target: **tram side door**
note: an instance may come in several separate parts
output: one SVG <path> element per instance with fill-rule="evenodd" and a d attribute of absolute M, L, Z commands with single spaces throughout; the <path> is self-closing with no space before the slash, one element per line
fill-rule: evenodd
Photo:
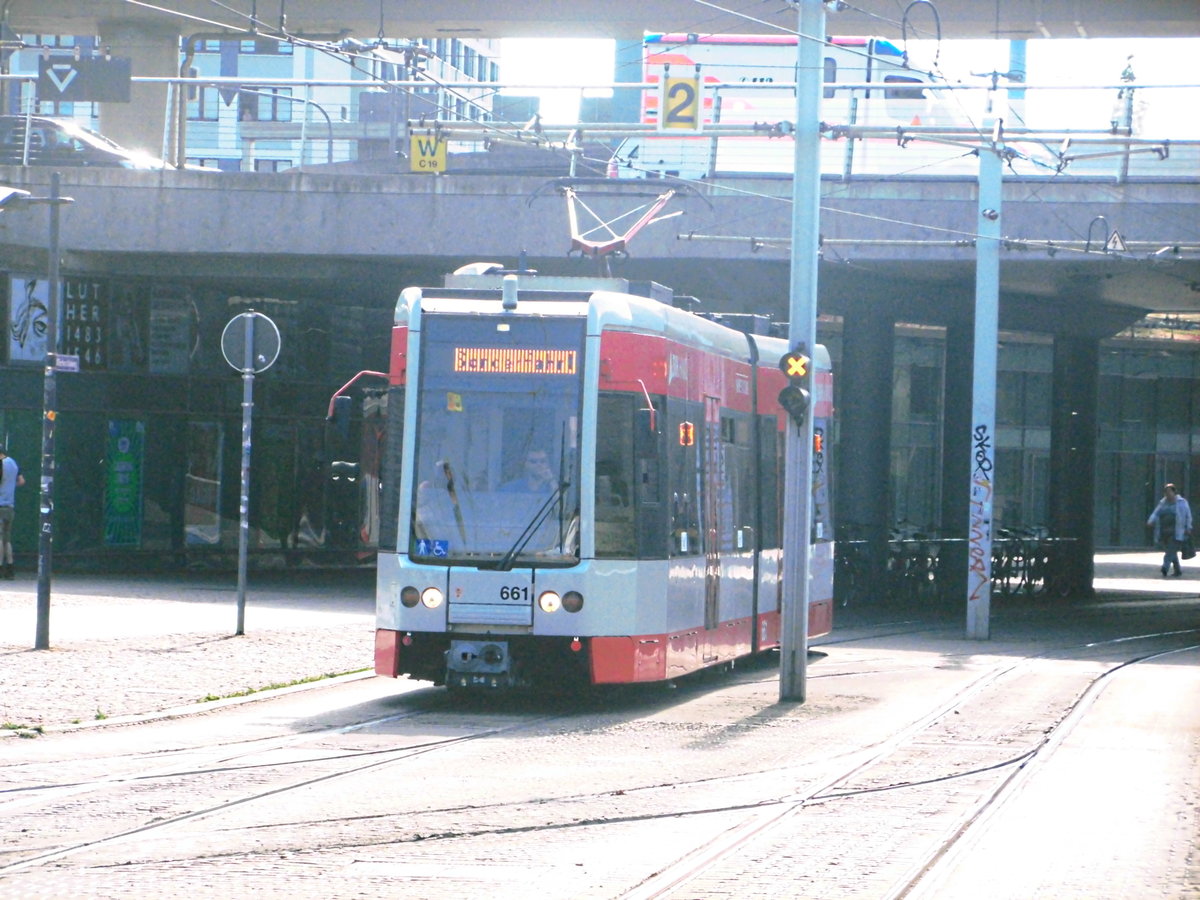
<path fill-rule="evenodd" d="M 720 398 L 706 396 L 704 400 L 705 410 L 702 463 L 703 494 L 703 515 L 705 570 L 705 629 L 713 629 L 719 626 L 719 612 L 721 569 L 720 549 L 721 521 L 721 499 L 724 478 L 721 441 Z"/>

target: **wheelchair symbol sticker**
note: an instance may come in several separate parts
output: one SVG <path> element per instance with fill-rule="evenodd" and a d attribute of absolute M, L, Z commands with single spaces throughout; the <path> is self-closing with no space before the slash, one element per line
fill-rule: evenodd
<path fill-rule="evenodd" d="M 418 556 L 432 556 L 436 558 L 444 558 L 448 556 L 449 541 L 445 540 L 418 539 L 416 543 L 416 551 Z"/>

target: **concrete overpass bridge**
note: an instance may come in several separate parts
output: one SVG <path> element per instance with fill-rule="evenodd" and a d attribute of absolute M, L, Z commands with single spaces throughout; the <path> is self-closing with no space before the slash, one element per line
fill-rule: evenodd
<path fill-rule="evenodd" d="M 235 381 L 219 361 L 219 325 L 257 298 L 277 298 L 302 312 L 283 332 L 284 344 L 326 357 L 322 377 L 285 380 L 260 408 L 287 421 L 318 420 L 330 392 L 358 369 L 382 366 L 386 345 L 358 366 L 331 336 L 326 343 L 310 343 L 303 313 L 346 302 L 371 310 L 374 324 L 356 340 L 382 341 L 398 290 L 409 284 L 439 284 L 442 274 L 464 263 L 487 259 L 513 264 L 523 250 L 529 266 L 553 274 L 595 274 L 597 260 L 571 258 L 567 209 L 557 181 L 544 176 L 355 174 L 297 171 L 271 174 L 79 169 L 63 173 L 62 190 L 75 201 L 62 212 L 63 277 L 153 297 L 209 296 L 208 323 L 181 324 L 186 360 L 154 377 L 99 371 L 71 378 L 62 405 L 64 420 L 98 415 L 132 419 L 176 417 L 184 430 L 199 412 L 219 419 L 237 408 L 217 409 Z M 1091 582 L 1100 342 L 1152 311 L 1200 312 L 1200 179 L 1113 181 L 1012 179 L 1005 183 L 999 328 L 1029 334 L 1053 344 L 1048 465 L 1050 524 L 1055 534 L 1075 539 L 1067 564 L 1078 584 Z M 842 453 L 837 492 L 840 509 L 866 511 L 879 544 L 886 542 L 891 464 L 891 422 L 896 323 L 944 327 L 941 527 L 965 533 L 970 428 L 977 186 L 972 178 L 825 181 L 821 216 L 820 311 L 842 317 L 839 424 Z M 788 240 L 792 220 L 787 180 L 717 180 L 684 190 L 663 210 L 683 214 L 646 227 L 630 246 L 630 257 L 613 261 L 613 274 L 663 283 L 701 299 L 704 310 L 787 316 L 789 275 Z M 46 212 L 35 209 L 0 213 L 0 266 L 16 277 L 40 277 L 46 267 Z M 648 203 L 667 182 L 617 179 L 583 187 L 600 192 L 589 201 L 598 212 Z M 14 363 L 4 370 L 10 396 L 35 423 L 40 398 L 35 369 Z M 46 169 L 0 168 L 0 181 L 46 197 L 50 181 Z M 156 371 L 153 346 L 148 360 L 127 362 L 138 372 Z M 281 453 L 297 454 L 297 437 L 280 441 Z M 151 344 L 159 326 L 152 310 L 147 327 Z M 281 493 L 306 490 L 299 481 L 278 487 Z M 102 495 L 101 485 L 80 494 Z"/>
<path fill-rule="evenodd" d="M 532 268 L 555 274 L 595 274 L 597 261 L 566 256 L 571 245 L 567 206 L 556 179 L 543 176 L 360 174 L 295 171 L 271 174 L 80 169 L 64 172 L 62 191 L 76 200 L 62 216 L 61 244 L 67 273 L 138 279 L 165 277 L 224 287 L 234 294 L 321 296 L 353 290 L 387 304 L 405 284 L 437 282 L 443 273 L 465 262 L 484 259 L 512 262 L 524 251 Z M 1200 312 L 1200 180 L 1091 181 L 1032 178 L 1005 181 L 1001 328 L 1031 332 L 1108 336 L 1149 311 Z M 941 326 L 969 316 L 972 307 L 977 186 L 972 179 L 864 179 L 824 182 L 820 229 L 824 244 L 820 275 L 822 311 L 841 315 L 851 299 L 894 310 L 896 320 Z M 699 298 L 707 309 L 765 314 L 786 319 L 791 208 L 788 180 L 741 178 L 680 186 L 662 212 L 681 214 L 646 227 L 631 241 L 628 257 L 612 261 L 613 274 L 660 282 Z M 13 272 L 45 270 L 45 215 L 9 212 L 0 216 L 0 264 Z M 619 179 L 583 184 L 589 206 L 605 217 L 641 207 L 673 185 L 658 181 Z M 32 167 L 0 167 L 0 182 L 44 196 L 49 188 L 49 171 Z"/>

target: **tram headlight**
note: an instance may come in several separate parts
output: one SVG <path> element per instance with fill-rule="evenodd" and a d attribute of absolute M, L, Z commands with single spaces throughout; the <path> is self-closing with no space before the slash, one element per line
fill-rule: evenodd
<path fill-rule="evenodd" d="M 572 590 L 567 592 L 563 595 L 562 602 L 563 609 L 571 613 L 575 613 L 580 611 L 584 604 L 584 598 L 580 592 Z"/>
<path fill-rule="evenodd" d="M 412 585 L 403 587 L 400 593 L 400 600 L 403 606 L 407 608 L 414 608 L 420 601 L 420 592 Z"/>
<path fill-rule="evenodd" d="M 421 601 L 424 606 L 430 609 L 434 609 L 441 605 L 444 599 L 442 591 L 436 587 L 428 587 L 421 592 Z"/>
<path fill-rule="evenodd" d="M 553 613 L 560 609 L 562 605 L 562 600 L 559 594 L 554 591 L 545 591 L 538 596 L 538 604 L 542 611 L 546 613 Z"/>

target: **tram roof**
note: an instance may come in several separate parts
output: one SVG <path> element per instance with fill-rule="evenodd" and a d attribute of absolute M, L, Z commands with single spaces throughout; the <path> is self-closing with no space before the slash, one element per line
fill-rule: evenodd
<path fill-rule="evenodd" d="M 671 289 L 655 282 L 637 282 L 622 278 L 575 276 L 543 276 L 528 272 L 515 273 L 499 269 L 479 270 L 466 267 L 445 277 L 445 288 L 420 288 L 421 303 L 451 300 L 480 302 L 468 305 L 473 312 L 489 312 L 501 301 L 503 278 L 509 274 L 518 274 L 518 303 L 559 303 L 584 304 L 592 310 L 598 327 L 653 335 L 687 345 L 733 357 L 744 358 L 747 351 L 745 331 L 730 323 L 714 320 L 674 305 L 675 295 Z M 777 362 L 772 356 L 786 352 L 788 343 L 781 338 L 763 334 L 753 334 L 763 364 L 770 366 Z M 397 322 L 404 321 L 412 295 L 407 291 L 402 293 L 397 309 Z M 818 368 L 829 368 L 830 362 L 825 347 L 816 347 L 812 353 Z M 583 307 L 576 305 L 571 314 L 579 314 Z"/>

